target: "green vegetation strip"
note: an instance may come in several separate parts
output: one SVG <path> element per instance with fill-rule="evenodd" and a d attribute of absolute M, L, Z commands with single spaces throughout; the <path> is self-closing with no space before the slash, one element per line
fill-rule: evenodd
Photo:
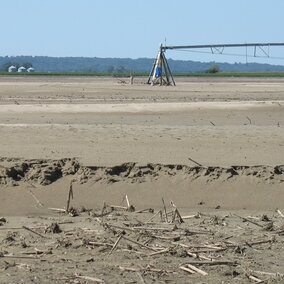
<path fill-rule="evenodd" d="M 105 76 L 110 77 L 108 76 L 119 77 L 128 77 L 131 75 L 128 73 L 103 73 L 83 72 L 29 72 L 31 73 L 27 72 L 0 72 L 0 76 Z M 146 76 L 146 73 L 135 73 L 134 76 Z"/>
<path fill-rule="evenodd" d="M 216 73 L 174 73 L 173 76 L 176 77 L 284 77 L 284 72 L 220 72 Z M 131 75 L 128 73 L 102 73 L 82 72 L 84 73 L 78 72 L 41 72 L 25 73 L 15 72 L 11 73 L 7 72 L 0 72 L 0 76 L 86 76 L 84 77 L 91 76 L 98 76 L 115 77 L 128 77 Z M 146 76 L 150 75 L 147 73 L 134 73 L 133 76 Z"/>
<path fill-rule="evenodd" d="M 174 76 L 193 77 L 284 77 L 284 72 L 219 72 L 217 73 L 178 73 L 174 74 Z"/>

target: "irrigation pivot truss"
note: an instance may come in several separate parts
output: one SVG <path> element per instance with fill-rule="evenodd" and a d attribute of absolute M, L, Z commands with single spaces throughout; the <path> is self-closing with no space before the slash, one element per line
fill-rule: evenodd
<path fill-rule="evenodd" d="M 175 46 L 164 46 L 161 44 L 157 57 L 150 72 L 147 83 L 153 85 L 175 85 L 174 79 L 165 55 L 165 50 L 177 50 L 200 49 L 210 49 L 212 54 L 223 54 L 225 49 L 225 48 L 242 47 L 254 47 L 254 57 L 261 57 L 257 55 L 257 49 L 259 49 L 263 55 L 262 57 L 270 57 L 269 50 L 269 47 L 274 46 L 284 46 L 284 43 L 245 43 L 243 44 L 224 44 L 202 45 L 197 45 Z M 265 50 L 266 47 L 268 50 Z"/>

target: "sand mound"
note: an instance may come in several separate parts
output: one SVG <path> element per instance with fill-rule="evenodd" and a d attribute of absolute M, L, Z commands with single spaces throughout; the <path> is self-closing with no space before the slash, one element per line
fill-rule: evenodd
<path fill-rule="evenodd" d="M 227 168 L 219 167 L 206 167 L 198 166 L 192 167 L 185 165 L 175 165 L 149 164 L 143 165 L 136 163 L 125 163 L 120 165 L 108 167 L 83 166 L 75 159 L 45 160 L 40 159 L 36 160 L 29 160 L 5 158 L 0 158 L 0 184 L 16 186 L 21 182 L 25 182 L 36 183 L 43 186 L 48 185 L 66 176 L 71 176 L 74 181 L 81 183 L 85 183 L 89 181 L 108 183 L 114 183 L 122 181 L 127 181 L 133 183 L 140 183 L 153 180 L 157 180 L 161 177 L 179 177 L 190 181 L 201 179 L 206 182 L 219 181 L 226 181 L 230 179 L 237 180 L 248 176 L 256 182 L 280 183 L 284 182 L 284 165 L 270 166 L 258 165 L 260 166 L 232 166 Z"/>

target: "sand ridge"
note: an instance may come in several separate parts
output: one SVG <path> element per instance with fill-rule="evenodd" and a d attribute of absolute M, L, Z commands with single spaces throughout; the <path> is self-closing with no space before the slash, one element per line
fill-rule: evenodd
<path fill-rule="evenodd" d="M 92 182 L 98 182 L 113 183 L 125 181 L 132 183 L 141 183 L 146 181 L 148 176 L 150 179 L 157 180 L 160 176 L 175 177 L 179 177 L 185 180 L 192 181 L 201 178 L 205 178 L 203 182 L 211 182 L 216 180 L 226 181 L 232 179 L 236 180 L 240 178 L 249 176 L 254 178 L 255 182 L 264 183 L 284 183 L 284 165 L 272 166 L 265 166 L 261 165 L 255 166 L 233 166 L 225 168 L 212 166 L 208 167 L 198 166 L 174 165 L 150 164 L 143 165 L 131 162 L 109 167 L 95 166 L 83 166 L 75 159 L 47 160 L 26 160 L 7 158 L 0 158 L 0 184 L 16 186 L 21 182 L 30 182 L 42 185 L 47 185 L 67 176 L 71 176 L 72 181 L 81 183 Z"/>

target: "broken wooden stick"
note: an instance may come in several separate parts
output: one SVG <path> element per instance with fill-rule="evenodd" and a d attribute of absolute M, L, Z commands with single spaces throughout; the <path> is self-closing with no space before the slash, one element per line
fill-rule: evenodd
<path fill-rule="evenodd" d="M 196 272 L 195 271 L 183 266 L 180 266 L 180 269 L 187 272 L 191 274 L 195 274 Z"/>
<path fill-rule="evenodd" d="M 213 232 L 205 231 L 196 231 L 185 229 L 185 235 L 192 235 L 199 234 L 203 234 L 207 235 L 205 234 L 214 235 L 214 234 Z"/>
<path fill-rule="evenodd" d="M 200 253 L 215 252 L 219 252 L 227 250 L 227 248 L 223 248 L 222 247 L 218 248 L 215 249 L 211 248 L 205 249 L 197 250 L 189 251 L 192 253 Z"/>
<path fill-rule="evenodd" d="M 16 259 L 38 259 L 38 257 L 34 256 L 23 256 L 9 255 L 5 254 L 2 256 L 1 257 Z"/>
<path fill-rule="evenodd" d="M 264 281 L 252 275 L 248 275 L 247 273 L 246 277 L 247 275 L 247 278 L 255 282 L 256 283 L 264 283 Z"/>
<path fill-rule="evenodd" d="M 284 218 L 284 214 L 278 209 L 276 212 L 283 218 Z"/>
<path fill-rule="evenodd" d="M 200 214 L 199 213 L 194 215 L 182 216 L 183 221 L 184 220 L 189 219 L 195 219 L 196 217 L 196 219 L 200 218 Z"/>
<path fill-rule="evenodd" d="M 169 252 L 171 250 L 168 248 L 163 250 L 155 252 L 154 252 L 150 254 L 147 255 L 149 256 L 153 256 L 165 253 Z"/>
<path fill-rule="evenodd" d="M 111 209 L 116 210 L 114 209 L 120 210 L 122 210 L 127 211 L 128 209 L 128 207 L 123 206 L 111 205 L 110 204 Z"/>
<path fill-rule="evenodd" d="M 125 199 L 127 204 L 127 211 L 131 212 L 135 212 L 135 207 L 132 205 L 130 203 L 127 195 L 125 195 Z"/>
<path fill-rule="evenodd" d="M 146 224 L 150 222 L 159 214 L 161 214 L 161 211 L 159 211 L 157 212 L 145 222 Z"/>
<path fill-rule="evenodd" d="M 194 258 L 198 259 L 209 260 L 207 261 L 212 261 L 212 258 L 210 258 L 198 253 L 198 254 L 187 251 L 186 250 L 187 255 Z"/>
<path fill-rule="evenodd" d="M 33 198 L 39 206 L 40 207 L 44 207 L 44 206 L 35 195 L 32 191 L 31 189 L 28 189 L 29 192 Z"/>
<path fill-rule="evenodd" d="M 119 266 L 119 269 L 123 271 L 134 272 L 140 271 L 142 269 L 138 268 L 126 267 Z"/>
<path fill-rule="evenodd" d="M 235 265 L 238 263 L 235 261 L 188 261 L 183 265 L 189 265 L 187 264 L 196 265 Z"/>
<path fill-rule="evenodd" d="M 171 232 L 173 231 L 172 228 L 167 228 L 151 227 L 144 227 L 140 226 L 142 227 L 138 226 L 140 227 L 132 227 L 131 229 L 132 231 L 137 230 L 153 231 Z"/>
<path fill-rule="evenodd" d="M 144 209 L 137 211 L 135 212 L 137 213 L 146 213 L 144 212 L 154 213 L 154 209 L 150 208 L 146 208 L 148 209 Z"/>
<path fill-rule="evenodd" d="M 108 255 L 108 256 L 111 255 L 111 254 L 117 247 L 119 243 L 123 236 L 121 233 L 118 238 L 112 248 Z"/>
<path fill-rule="evenodd" d="M 178 209 L 176 208 L 174 212 L 174 215 L 178 217 L 179 221 L 179 223 L 184 223 L 184 221 Z"/>
<path fill-rule="evenodd" d="M 38 255 L 51 254 L 52 252 L 51 248 L 50 250 L 47 250 L 43 251 L 45 250 L 39 250 L 35 248 L 35 251 L 25 251 L 20 253 L 27 255 L 25 254 L 30 255 Z"/>
<path fill-rule="evenodd" d="M 284 274 L 278 273 L 279 272 L 274 273 L 270 272 L 259 271 L 251 270 L 251 273 L 270 276 L 277 277 L 279 277 L 284 278 Z"/>
<path fill-rule="evenodd" d="M 115 245 L 110 243 L 106 243 L 98 242 L 90 241 L 86 244 L 96 246 L 103 246 L 112 247 Z"/>
<path fill-rule="evenodd" d="M 202 167 L 202 165 L 196 161 L 188 157 L 189 160 L 201 167 Z"/>
<path fill-rule="evenodd" d="M 47 240 L 47 237 L 29 228 L 25 226 L 22 226 L 23 228 L 39 236 L 43 238 L 46 238 Z"/>
<path fill-rule="evenodd" d="M 236 214 L 233 214 L 236 216 L 242 219 L 247 222 L 249 222 L 255 225 L 263 228 L 263 225 L 260 224 L 256 222 L 250 220 L 250 219 L 240 216 Z"/>
<path fill-rule="evenodd" d="M 104 212 L 106 208 L 106 204 L 107 203 L 103 202 L 103 205 L 101 213 L 101 218 L 103 222 Z"/>
<path fill-rule="evenodd" d="M 141 243 L 135 241 L 124 236 L 122 236 L 122 238 L 137 245 L 141 247 L 146 248 L 148 249 L 156 252 L 159 251 L 159 250 L 148 246 Z"/>
<path fill-rule="evenodd" d="M 56 208 L 48 208 L 48 210 L 54 211 L 60 213 L 67 213 L 66 209 Z"/>
<path fill-rule="evenodd" d="M 129 200 L 127 195 L 125 195 L 125 199 L 127 204 L 128 209 L 130 206 Z"/>
<path fill-rule="evenodd" d="M 166 222 L 169 223 L 167 215 L 167 211 L 165 203 L 163 198 L 162 196 L 162 201 L 164 210 L 165 218 Z"/>
<path fill-rule="evenodd" d="M 132 272 L 143 271 L 147 271 L 159 273 L 174 273 L 176 272 L 172 271 L 160 269 L 151 268 L 150 264 L 149 266 L 148 264 L 147 267 L 143 268 L 144 267 L 139 268 L 127 267 L 119 266 L 119 269 L 123 271 Z"/>
<path fill-rule="evenodd" d="M 77 274 L 75 274 L 75 278 L 84 280 L 89 281 L 95 283 L 103 283 L 105 282 L 101 279 L 93 277 L 86 276 L 82 276 Z"/>
<path fill-rule="evenodd" d="M 68 196 L 66 210 L 67 213 L 69 213 L 71 198 L 73 199 L 73 185 L 71 180 L 70 184 Z"/>
<path fill-rule="evenodd" d="M 204 276 L 208 275 L 208 273 L 203 270 L 202 270 L 198 268 L 193 265 L 189 264 L 187 264 L 187 268 L 189 268 L 189 269 L 194 271 Z"/>
<path fill-rule="evenodd" d="M 265 244 L 266 243 L 270 243 L 274 242 L 274 239 L 268 239 L 270 240 L 265 240 L 253 242 L 252 243 L 246 242 L 246 244 L 250 247 L 254 245 Z"/>
<path fill-rule="evenodd" d="M 192 265 L 188 264 L 187 263 L 186 267 L 184 266 L 180 266 L 180 270 L 181 269 L 192 274 L 198 273 L 204 276 L 208 275 L 208 273 L 203 270 L 200 269 Z"/>
<path fill-rule="evenodd" d="M 174 201 L 170 201 L 170 202 L 174 209 L 172 219 L 172 223 L 174 223 L 176 217 L 178 217 L 179 221 L 179 223 L 184 223 L 184 222 L 179 211 L 176 206 L 173 202 Z"/>

